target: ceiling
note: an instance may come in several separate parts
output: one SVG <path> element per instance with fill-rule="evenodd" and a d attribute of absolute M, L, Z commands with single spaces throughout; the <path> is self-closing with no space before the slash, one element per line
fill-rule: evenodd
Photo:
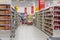
<path fill-rule="evenodd" d="M 33 1 L 34 2 L 36 6 L 38 2 L 37 1 L 39 0 L 12 0 L 12 2 L 13 6 L 18 5 L 16 6 L 23 7 L 25 6 L 26 8 L 28 6 L 29 7 L 33 5 Z M 49 1 L 49 2 L 53 0 L 45 0 L 46 2 Z"/>
<path fill-rule="evenodd" d="M 36 0 L 11 0 L 14 1 L 38 1 Z"/>
<path fill-rule="evenodd" d="M 38 0 L 12 0 L 12 2 L 13 6 L 17 5 L 17 6 L 22 7 L 26 6 L 24 7 L 28 6 L 29 7 L 33 5 L 33 1 L 34 2 Z"/>

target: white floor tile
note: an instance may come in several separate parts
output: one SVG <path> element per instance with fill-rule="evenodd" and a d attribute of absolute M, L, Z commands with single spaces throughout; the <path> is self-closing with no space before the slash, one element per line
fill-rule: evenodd
<path fill-rule="evenodd" d="M 41 31 L 37 28 L 33 26 L 29 25 L 21 25 L 21 27 L 20 25 L 16 31 L 16 36 L 14 40 L 47 40 L 48 36 Z"/>

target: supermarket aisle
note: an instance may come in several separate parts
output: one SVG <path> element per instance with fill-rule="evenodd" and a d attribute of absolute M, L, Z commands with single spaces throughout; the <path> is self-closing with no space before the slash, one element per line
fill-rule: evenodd
<path fill-rule="evenodd" d="M 47 40 L 48 36 L 35 27 L 33 26 L 27 25 L 23 25 L 19 27 L 16 31 L 16 36 L 14 40 Z"/>

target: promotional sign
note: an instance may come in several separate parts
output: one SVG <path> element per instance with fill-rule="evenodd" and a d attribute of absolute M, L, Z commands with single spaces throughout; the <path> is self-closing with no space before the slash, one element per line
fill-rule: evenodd
<path fill-rule="evenodd" d="M 43 0 L 38 0 L 39 8 L 39 10 L 44 8 L 45 6 L 45 1 Z"/>
<path fill-rule="evenodd" d="M 34 14 L 34 6 L 32 6 L 31 9 L 31 13 Z"/>

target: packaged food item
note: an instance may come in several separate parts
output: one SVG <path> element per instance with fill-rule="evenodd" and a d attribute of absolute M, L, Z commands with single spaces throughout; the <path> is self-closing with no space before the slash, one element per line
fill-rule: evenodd
<path fill-rule="evenodd" d="M 0 30 L 5 30 L 3 26 L 0 26 Z"/>
<path fill-rule="evenodd" d="M 2 9 L 7 7 L 5 6 L 0 6 L 1 9 L 2 7 Z"/>

